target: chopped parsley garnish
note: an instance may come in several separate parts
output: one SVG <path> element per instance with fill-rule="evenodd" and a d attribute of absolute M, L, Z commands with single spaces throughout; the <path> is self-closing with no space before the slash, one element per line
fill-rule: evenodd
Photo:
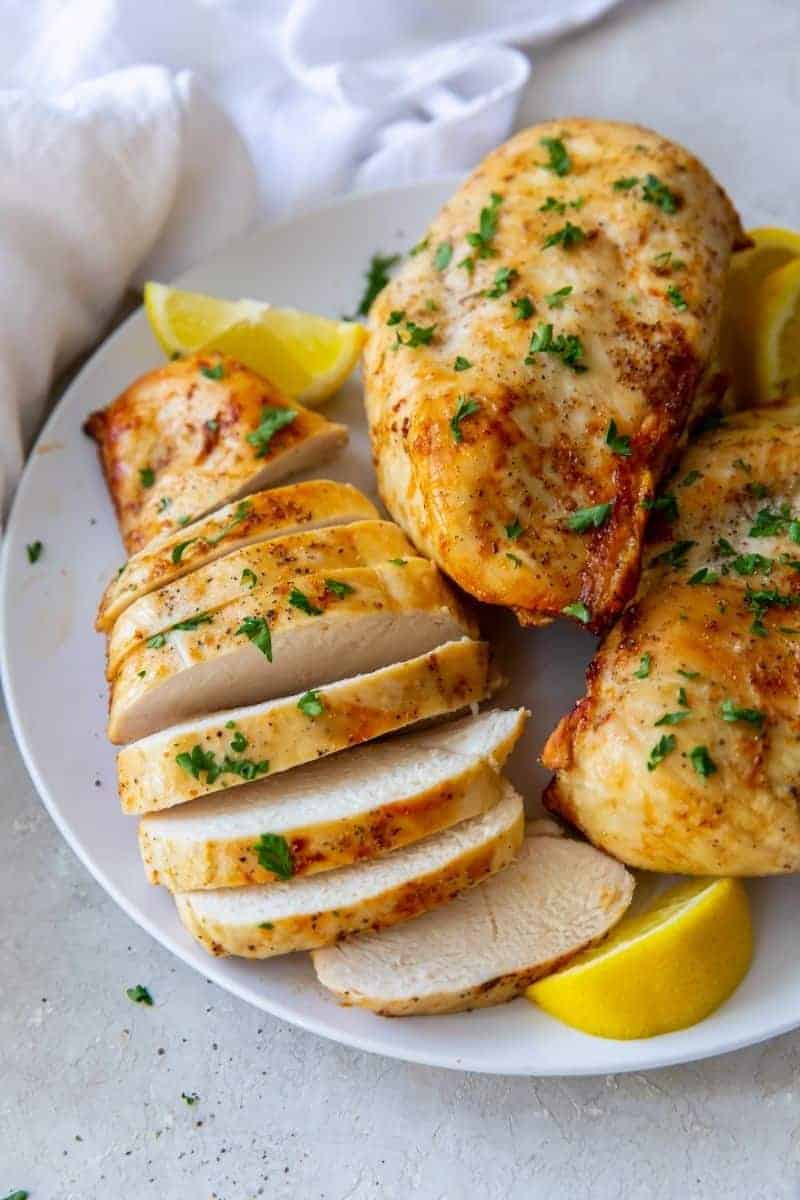
<path fill-rule="evenodd" d="M 633 672 L 633 677 L 640 679 L 644 679 L 648 677 L 650 673 L 652 659 L 650 653 L 646 653 L 641 656 L 639 667 Z"/>
<path fill-rule="evenodd" d="M 589 369 L 581 361 L 584 351 L 582 343 L 576 334 L 560 334 L 554 338 L 552 324 L 540 323 L 531 337 L 528 354 L 524 360 L 526 365 L 532 365 L 536 360 L 532 357 L 537 353 L 551 353 L 561 358 L 562 362 L 576 373 L 583 373 Z"/>
<path fill-rule="evenodd" d="M 187 1105 L 192 1106 L 199 1101 L 199 1096 L 196 1092 L 190 1093 L 181 1092 L 181 1098 Z"/>
<path fill-rule="evenodd" d="M 165 511 L 172 503 L 171 498 L 165 496 L 160 499 L 156 510 L 160 513 Z"/>
<path fill-rule="evenodd" d="M 663 735 L 658 742 L 654 745 L 646 762 L 647 770 L 652 771 L 656 769 L 664 760 L 669 754 L 675 750 L 677 743 L 675 735 L 670 734 L 668 735 Z"/>
<path fill-rule="evenodd" d="M 196 744 L 190 752 L 179 753 L 176 757 L 176 764 L 196 779 L 200 779 L 201 775 L 205 773 L 207 786 L 213 785 L 222 774 L 234 774 L 247 781 L 251 781 L 259 775 L 269 772 L 269 760 L 257 762 L 245 759 L 233 760 L 226 755 L 221 763 L 217 763 L 214 751 L 204 751 L 201 745 Z M 243 748 L 248 744 L 242 733 L 238 730 L 231 745 L 235 749 Z M 245 745 L 238 745 L 241 740 Z"/>
<path fill-rule="evenodd" d="M 650 565 L 655 565 L 664 564 L 676 568 L 680 568 L 686 565 L 686 556 L 689 550 L 697 544 L 694 540 L 679 540 L 672 545 L 669 549 L 661 553 L 652 559 Z"/>
<path fill-rule="evenodd" d="M 548 196 L 544 204 L 540 206 L 539 211 L 542 212 L 556 212 L 560 215 L 564 214 L 566 210 L 566 203 L 558 200 L 552 196 Z"/>
<path fill-rule="evenodd" d="M 310 718 L 315 718 L 323 714 L 325 707 L 318 690 L 310 690 L 303 695 L 298 702 L 297 706 L 304 714 Z"/>
<path fill-rule="evenodd" d="M 660 512 L 667 521 L 677 520 L 679 513 L 677 499 L 673 493 L 664 493 L 660 496 L 642 501 L 642 508 L 653 511 Z"/>
<path fill-rule="evenodd" d="M 264 457 L 268 453 L 272 439 L 278 431 L 291 424 L 296 420 L 298 414 L 294 410 L 267 405 L 262 407 L 259 426 L 253 431 L 246 435 L 247 442 L 256 448 L 256 458 Z"/>
<path fill-rule="evenodd" d="M 742 470 L 748 475 L 752 473 L 752 466 L 740 457 L 733 460 L 732 465 Z"/>
<path fill-rule="evenodd" d="M 434 265 L 437 271 L 444 271 L 449 265 L 453 255 L 453 248 L 451 243 L 447 242 L 442 242 L 437 247 L 434 256 Z"/>
<path fill-rule="evenodd" d="M 770 490 L 768 486 L 762 482 L 758 481 L 749 481 L 745 486 L 746 492 L 755 498 L 762 499 L 766 497 L 770 494 Z"/>
<path fill-rule="evenodd" d="M 140 483 L 143 488 L 149 488 L 153 486 L 155 482 L 155 471 L 149 466 L 147 466 L 138 470 Z"/>
<path fill-rule="evenodd" d="M 339 598 L 343 598 L 355 591 L 354 587 L 346 583 L 330 578 L 325 578 L 325 590 Z"/>
<path fill-rule="evenodd" d="M 177 565 L 181 563 L 184 552 L 189 546 L 199 539 L 195 537 L 179 543 L 174 546 L 171 553 L 171 560 L 173 564 Z"/>
<path fill-rule="evenodd" d="M 727 698 L 721 704 L 720 713 L 723 719 L 728 723 L 741 722 L 761 726 L 764 721 L 764 715 L 760 710 L 738 706 L 733 700 Z"/>
<path fill-rule="evenodd" d="M 488 298 L 498 298 L 507 293 L 518 276 L 518 271 L 514 268 L 500 267 L 495 274 L 492 287 L 486 290 L 483 294 Z"/>
<path fill-rule="evenodd" d="M 736 552 L 729 540 L 721 536 L 714 545 L 713 548 L 714 552 L 719 556 L 724 557 L 731 557 L 735 556 Z"/>
<path fill-rule="evenodd" d="M 405 329 L 408 336 L 404 339 L 399 330 L 396 333 L 396 340 L 393 346 L 395 350 L 402 346 L 414 348 L 431 343 L 438 325 L 422 326 L 412 321 L 405 320 Z"/>
<path fill-rule="evenodd" d="M 260 866 L 264 869 L 270 871 L 281 879 L 286 880 L 292 877 L 294 873 L 294 866 L 293 857 L 288 842 L 283 836 L 267 833 L 263 833 L 252 847 L 257 857 Z"/>
<path fill-rule="evenodd" d="M 266 620 L 261 617 L 246 617 L 236 631 L 236 635 L 245 635 L 266 658 L 272 663 L 272 649 L 270 629 Z"/>
<path fill-rule="evenodd" d="M 407 561 L 405 559 L 398 557 L 387 560 L 392 564 L 400 567 L 404 567 L 407 565 Z"/>
<path fill-rule="evenodd" d="M 745 597 L 745 606 L 754 612 L 754 618 L 750 628 L 751 632 L 760 637 L 766 637 L 768 632 L 763 621 L 764 614 L 772 607 L 792 608 L 800 601 L 793 596 L 784 595 L 775 589 L 752 589 L 747 587 Z"/>
<path fill-rule="evenodd" d="M 175 631 L 193 631 L 203 624 L 209 624 L 213 622 L 213 615 L 206 612 L 200 612 L 190 617 L 178 622 L 149 638 L 146 644 L 150 649 L 160 649 L 165 645 L 168 634 Z"/>
<path fill-rule="evenodd" d="M 39 539 L 26 546 L 27 557 L 30 564 L 34 564 L 40 559 L 43 549 L 43 544 Z"/>
<path fill-rule="evenodd" d="M 289 594 L 288 601 L 290 605 L 309 615 L 322 615 L 323 609 L 315 606 L 303 592 L 294 586 Z"/>
<path fill-rule="evenodd" d="M 688 307 L 688 303 L 679 288 L 672 284 L 667 290 L 666 295 L 673 307 L 677 311 L 685 311 Z"/>
<path fill-rule="evenodd" d="M 516 313 L 517 320 L 524 320 L 529 318 L 534 314 L 535 308 L 531 300 L 526 296 L 512 301 L 511 304 Z"/>
<path fill-rule="evenodd" d="M 523 527 L 518 518 L 516 518 L 512 523 L 504 527 L 507 537 L 511 540 L 517 540 L 523 532 Z"/>
<path fill-rule="evenodd" d="M 427 298 L 425 304 L 426 310 L 433 312 L 434 311 L 438 311 L 439 305 L 431 298 Z"/>
<path fill-rule="evenodd" d="M 685 669 L 677 668 L 677 673 L 688 680 L 694 680 L 700 677 L 700 672 L 694 671 L 689 671 Z"/>
<path fill-rule="evenodd" d="M 248 740 L 241 730 L 237 729 L 235 732 L 231 742 L 231 748 L 235 753 L 240 753 L 246 749 L 248 745 Z"/>
<path fill-rule="evenodd" d="M 475 268 L 475 261 L 471 256 L 467 256 L 458 262 L 457 267 L 465 269 L 471 277 L 474 272 Z"/>
<path fill-rule="evenodd" d="M 615 501 L 610 501 L 577 510 L 567 518 L 566 527 L 572 531 L 583 532 L 591 528 L 599 528 L 607 521 Z"/>
<path fill-rule="evenodd" d="M 549 236 L 542 244 L 542 248 L 550 248 L 556 246 L 561 246 L 566 250 L 584 240 L 586 236 L 582 228 L 575 225 L 568 220 L 563 227 Z"/>
<path fill-rule="evenodd" d="M 628 177 L 619 178 L 613 182 L 612 186 L 614 191 L 629 191 L 639 183 L 639 177 L 632 176 Z"/>
<path fill-rule="evenodd" d="M 142 985 L 137 985 L 126 990 L 126 995 L 131 1001 L 149 1006 L 153 1006 L 153 999 L 148 989 Z"/>
<path fill-rule="evenodd" d="M 684 261 L 674 257 L 672 251 L 667 250 L 657 255 L 653 260 L 653 266 L 656 271 L 661 274 L 666 274 L 683 269 L 685 265 Z"/>
<path fill-rule="evenodd" d="M 479 402 L 466 395 L 459 396 L 456 409 L 450 420 L 450 426 L 453 438 L 456 443 L 463 443 L 463 433 L 461 427 L 462 422 L 469 417 L 477 413 L 481 407 Z"/>
<path fill-rule="evenodd" d="M 357 309 L 355 316 L 366 316 L 374 300 L 389 281 L 389 272 L 400 260 L 401 256 L 396 254 L 387 256 L 376 254 L 371 257 L 369 268 L 365 274 L 366 282 L 365 288 Z"/>
<path fill-rule="evenodd" d="M 682 488 L 690 486 L 692 484 L 702 477 L 702 473 L 698 470 L 694 469 L 689 471 L 682 481 L 681 480 L 678 486 Z"/>
<path fill-rule="evenodd" d="M 563 308 L 564 299 L 572 293 L 572 286 L 565 286 L 549 294 L 545 295 L 546 302 L 551 309 L 558 309 Z"/>
<path fill-rule="evenodd" d="M 241 584 L 251 590 L 257 585 L 257 575 L 249 568 L 245 568 L 242 572 L 240 579 Z"/>
<path fill-rule="evenodd" d="M 29 1200 L 29 1192 L 23 1189 L 21 1190 L 16 1190 L 2 1199 L 4 1200 Z"/>
<path fill-rule="evenodd" d="M 225 375 L 225 368 L 223 363 L 221 361 L 212 367 L 201 367 L 201 374 L 207 378 L 214 380 L 221 380 Z"/>
<path fill-rule="evenodd" d="M 680 711 L 667 712 L 654 722 L 654 727 L 675 725 L 686 719 L 689 714 L 689 710 L 685 709 Z"/>
<path fill-rule="evenodd" d="M 689 753 L 690 760 L 697 774 L 704 778 L 708 777 L 717 771 L 716 765 L 712 759 L 706 746 L 702 745 L 697 745 Z"/>
<path fill-rule="evenodd" d="M 566 176 L 571 171 L 571 159 L 562 139 L 545 137 L 539 139 L 540 144 L 548 153 L 548 162 L 536 164 L 549 170 L 560 177 Z"/>
<path fill-rule="evenodd" d="M 669 187 L 652 174 L 648 174 L 645 179 L 642 195 L 643 201 L 654 205 L 663 212 L 670 215 L 676 213 L 679 205 L 678 198 Z"/>
<path fill-rule="evenodd" d="M 415 256 L 420 253 L 428 247 L 430 239 L 429 236 L 425 236 L 408 251 L 409 256 Z"/>
<path fill-rule="evenodd" d="M 238 503 L 235 511 L 231 518 L 222 528 L 218 533 L 206 539 L 209 545 L 216 545 L 234 528 L 243 521 L 245 520 L 252 510 L 252 501 L 248 500 L 243 500 Z"/>
<path fill-rule="evenodd" d="M 460 355 L 457 355 L 454 361 L 454 370 L 457 372 L 461 372 L 471 368 L 472 364 L 468 359 Z"/>
<path fill-rule="evenodd" d="M 750 553 L 736 556 L 730 564 L 730 568 L 741 576 L 748 577 L 757 573 L 762 574 L 770 574 L 773 564 L 772 560 L 758 553 Z"/>
<path fill-rule="evenodd" d="M 718 581 L 719 577 L 718 573 L 707 567 L 702 567 L 695 572 L 687 581 L 690 586 L 706 585 L 710 585 Z"/>
<path fill-rule="evenodd" d="M 574 617 L 583 624 L 588 624 L 591 619 L 591 614 L 588 608 L 583 602 L 577 601 L 566 605 L 561 610 L 563 614 Z"/>
<path fill-rule="evenodd" d="M 478 258 L 482 258 L 495 256 L 497 252 L 492 248 L 491 243 L 497 231 L 499 215 L 498 210 L 503 198 L 497 193 L 491 192 L 489 204 L 480 210 L 478 231 L 471 232 L 466 235 L 467 242 L 476 252 Z M 464 265 L 469 260 L 464 260 Z"/>
<path fill-rule="evenodd" d="M 686 708 L 689 707 L 688 703 L 687 694 L 685 689 L 682 685 L 678 691 L 678 704 Z"/>
<path fill-rule="evenodd" d="M 405 316 L 405 310 L 392 310 L 386 322 L 387 326 L 393 326 L 401 323 Z"/>
<path fill-rule="evenodd" d="M 515 568 L 520 568 L 522 565 L 522 560 L 516 555 L 510 552 L 506 552 L 505 557 L 511 561 Z"/>
<path fill-rule="evenodd" d="M 190 523 L 193 518 L 189 515 L 185 515 L 177 518 L 177 524 L 182 527 L 183 527 Z"/>
<path fill-rule="evenodd" d="M 778 536 L 784 532 L 791 519 L 788 504 L 783 504 L 778 512 L 767 507 L 760 509 L 756 516 L 755 522 L 748 532 L 750 537 L 771 537 Z"/>
<path fill-rule="evenodd" d="M 616 422 L 612 419 L 609 424 L 605 437 L 605 442 L 609 447 L 613 453 L 625 457 L 631 456 L 631 441 L 629 436 L 619 434 Z"/>

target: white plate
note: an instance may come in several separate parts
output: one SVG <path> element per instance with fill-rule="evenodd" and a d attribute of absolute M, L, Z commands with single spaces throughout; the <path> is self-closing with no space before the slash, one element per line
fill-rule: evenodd
<path fill-rule="evenodd" d="M 134 821 L 121 815 L 115 791 L 114 753 L 105 738 L 106 694 L 103 675 L 103 643 L 92 627 L 97 600 L 123 553 L 92 443 L 80 431 L 87 413 L 106 404 L 135 377 L 163 360 L 140 309 L 100 348 L 72 384 L 45 427 L 19 486 L 5 540 L 2 585 L 2 669 L 11 719 L 21 749 L 41 797 L 68 842 L 97 879 L 129 915 L 178 956 L 224 988 L 264 1010 L 343 1043 L 408 1060 L 459 1069 L 508 1074 L 595 1074 L 647 1068 L 700 1058 L 750 1044 L 800 1025 L 800 964 L 794 952 L 800 883 L 790 877 L 751 885 L 757 930 L 757 957 L 747 981 L 717 1014 L 692 1029 L 648 1041 L 622 1043 L 586 1037 L 551 1020 L 525 1001 L 469 1014 L 389 1020 L 336 1005 L 316 984 L 307 955 L 261 963 L 211 958 L 182 930 L 167 892 L 147 884 L 139 861 Z M 247 236 L 183 278 L 184 285 L 234 297 L 250 296 L 334 315 L 352 311 L 361 290 L 362 274 L 372 252 L 401 251 L 414 244 L 456 181 L 443 180 L 351 198 L 280 226 Z M 534 759 L 545 735 L 581 691 L 582 672 L 592 650 L 591 639 L 566 625 L 524 633 L 503 616 L 488 612 L 486 623 L 514 680 L 502 701 L 527 703 L 535 717 L 511 768 L 515 783 L 533 803 L 544 778 Z M 332 416 L 347 421 L 352 435 L 350 449 L 325 473 L 374 491 L 358 385 L 353 381 L 329 408 Z M 45 546 L 40 562 L 28 566 L 25 545 L 40 538 Z"/>

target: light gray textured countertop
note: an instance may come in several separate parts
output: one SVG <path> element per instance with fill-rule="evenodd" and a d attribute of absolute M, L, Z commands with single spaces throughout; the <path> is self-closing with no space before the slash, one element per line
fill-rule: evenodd
<path fill-rule="evenodd" d="M 228 996 L 174 959 L 118 910 L 66 847 L 35 795 L 4 719 L 0 729 L 0 1140 L 0 1194 L 27 1187 L 33 1200 L 149 1200 L 247 1200 L 251 1197 L 356 1200 L 372 1197 L 425 1200 L 565 1198 L 796 1198 L 800 1193 L 800 1033 L 704 1064 L 613 1078 L 529 1080 L 472 1076 L 403 1064 L 342 1048 L 279 1022 Z M 794 0 L 632 0 L 594 28 L 539 52 L 519 124 L 568 113 L 637 120 L 689 144 L 718 174 L 741 208 L 746 223 L 800 224 L 797 147 L 800 130 L 800 4 Z M 146 982 L 156 1001 L 152 1010 L 129 1003 L 124 988 Z M 180 1093 L 199 1095 L 190 1107 Z"/>

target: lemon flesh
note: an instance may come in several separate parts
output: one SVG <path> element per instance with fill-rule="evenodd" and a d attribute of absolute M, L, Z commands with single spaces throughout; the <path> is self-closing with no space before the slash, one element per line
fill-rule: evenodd
<path fill-rule="evenodd" d="M 718 1008 L 733 992 L 747 973 L 752 957 L 752 930 L 747 892 L 739 879 L 694 879 L 666 891 L 647 912 L 624 919 L 601 944 L 579 954 L 565 968 L 532 984 L 525 995 L 548 1013 L 574 1028 L 599 1037 L 619 1039 L 646 1038 L 692 1026 Z"/>
<path fill-rule="evenodd" d="M 761 307 L 760 288 L 769 275 L 800 258 L 800 232 L 774 227 L 760 227 L 747 232 L 754 246 L 733 256 L 724 295 L 720 345 L 721 364 L 731 372 L 734 393 L 739 404 L 751 403 L 759 394 L 756 345 Z"/>
<path fill-rule="evenodd" d="M 320 403 L 338 390 L 355 366 L 365 338 L 365 330 L 357 323 L 337 321 L 292 309 L 281 309 L 253 300 L 231 301 L 150 282 L 145 285 L 144 302 L 149 322 L 162 349 L 169 355 L 215 350 L 230 355 L 271 381 L 280 391 L 309 407 Z"/>
<path fill-rule="evenodd" d="M 800 257 L 768 275 L 761 284 L 757 293 L 757 312 L 754 323 L 757 396 L 760 403 L 768 403 L 794 396 L 800 392 Z"/>

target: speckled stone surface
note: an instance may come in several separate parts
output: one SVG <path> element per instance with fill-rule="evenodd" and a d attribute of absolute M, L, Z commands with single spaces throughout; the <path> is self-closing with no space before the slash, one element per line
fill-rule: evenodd
<path fill-rule="evenodd" d="M 251 1010 L 176 961 L 119 911 L 74 857 L 39 804 L 3 719 L 0 741 L 0 1195 L 25 1187 L 33 1200 L 244 1200 L 261 1195 L 276 1200 L 401 1200 L 520 1200 L 536 1197 L 602 1200 L 743 1197 L 749 1200 L 781 1200 L 800 1196 L 800 1033 L 704 1064 L 639 1075 L 558 1081 L 478 1077 L 410 1066 L 338 1047 Z M 519 124 L 563 113 L 637 119 L 690 144 L 728 185 L 748 224 L 770 221 L 799 225 L 797 139 L 800 128 L 800 5 L 794 0 L 656 0 L 624 4 L 611 18 L 565 42 L 540 50 Z M 131 1004 L 124 989 L 139 982 L 151 988 L 154 1008 Z"/>

